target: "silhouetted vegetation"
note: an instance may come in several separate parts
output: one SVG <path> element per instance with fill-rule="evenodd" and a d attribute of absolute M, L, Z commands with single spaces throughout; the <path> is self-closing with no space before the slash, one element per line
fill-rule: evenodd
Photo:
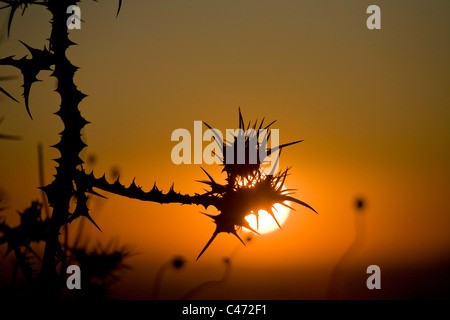
<path fill-rule="evenodd" d="M 219 184 L 204 170 L 209 180 L 201 181 L 211 189 L 201 194 L 188 195 L 177 192 L 172 187 L 166 194 L 155 185 L 147 192 L 133 181 L 128 187 L 119 182 L 118 171 L 114 182 L 108 182 L 104 174 L 99 178 L 95 177 L 93 171 L 87 173 L 83 166 L 84 162 L 79 155 L 86 145 L 81 138 L 81 131 L 89 122 L 80 114 L 79 105 L 86 96 L 78 89 L 73 80 L 78 67 L 74 66 L 65 53 L 74 44 L 69 38 L 66 22 L 69 16 L 65 9 L 81 1 L 70 0 L 20 0 L 14 1 L 0 0 L 5 5 L 0 9 L 9 10 L 8 29 L 9 34 L 15 13 L 21 9 L 23 14 L 27 8 L 37 5 L 46 9 L 51 13 L 51 33 L 47 44 L 40 50 L 21 42 L 31 54 L 18 59 L 11 55 L 0 60 L 0 65 L 13 66 L 21 72 L 23 79 L 23 94 L 26 112 L 32 120 L 32 112 L 29 103 L 30 90 L 42 70 L 52 70 L 51 76 L 57 79 L 56 91 L 61 99 L 60 109 L 55 113 L 60 119 L 65 129 L 59 133 L 60 141 L 52 147 L 57 149 L 60 155 L 56 160 L 56 174 L 50 184 L 40 186 L 46 197 L 43 202 L 35 201 L 21 213 L 21 224 L 13 229 L 4 222 L 0 225 L 2 234 L 1 243 L 8 244 L 8 252 L 15 252 L 18 267 L 36 292 L 45 296 L 57 296 L 61 291 L 64 271 L 58 268 L 61 264 L 78 263 L 83 270 L 84 287 L 92 288 L 82 294 L 93 293 L 97 297 L 105 297 L 108 286 L 117 280 L 116 271 L 125 267 L 124 260 L 131 253 L 124 248 L 98 248 L 90 251 L 85 247 L 69 246 L 67 242 L 62 244 L 61 236 L 63 228 L 76 219 L 84 217 L 100 229 L 92 217 L 88 203 L 88 199 L 93 196 L 103 196 L 95 189 L 130 198 L 160 203 L 173 203 L 201 205 L 206 209 L 210 206 L 215 207 L 220 213 L 214 216 L 207 214 L 216 223 L 216 229 L 196 259 L 201 256 L 219 233 L 231 233 L 244 243 L 237 234 L 237 230 L 244 227 L 258 233 L 245 221 L 245 216 L 251 213 L 258 215 L 258 210 L 266 210 L 276 220 L 272 210 L 274 205 L 278 203 L 286 206 L 285 201 L 296 203 L 313 210 L 310 206 L 292 196 L 292 190 L 283 189 L 289 169 L 271 174 L 264 174 L 261 168 L 262 162 L 250 163 L 248 157 L 244 164 L 228 164 L 225 153 L 223 157 L 223 171 L 226 175 L 226 184 Z M 29 245 L 34 242 L 45 243 L 45 247 L 40 270 L 33 269 L 31 259 L 37 256 Z M 241 112 L 239 110 L 239 128 L 243 130 L 253 128 L 258 136 L 258 129 L 269 129 L 274 122 L 264 126 L 264 121 L 245 126 Z M 272 148 L 260 143 L 256 145 L 256 149 L 265 148 L 268 155 L 301 141 L 296 141 Z M 224 143 L 224 148 L 234 148 L 237 156 L 237 141 L 240 137 L 235 135 L 234 140 Z M 255 147 L 250 141 L 251 137 L 245 136 L 245 154 L 250 155 L 250 149 Z M 52 214 L 42 217 L 42 207 L 48 205 Z M 182 260 L 174 260 L 171 265 L 177 269 L 183 266 Z M 2 93 L 14 100 L 10 94 L 0 88 Z M 120 11 L 123 1 L 119 1 L 117 15 Z M 75 208 L 70 210 L 70 202 L 75 202 Z M 230 261 L 226 260 L 227 267 Z"/>

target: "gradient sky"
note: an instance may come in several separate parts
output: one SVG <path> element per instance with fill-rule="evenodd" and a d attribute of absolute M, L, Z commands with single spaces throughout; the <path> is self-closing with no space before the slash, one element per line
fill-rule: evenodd
<path fill-rule="evenodd" d="M 193 131 L 194 120 L 202 120 L 222 130 L 238 127 L 238 106 L 247 121 L 256 119 L 277 120 L 281 143 L 304 139 L 302 143 L 286 149 L 281 156 L 281 167 L 293 166 L 286 186 L 297 189 L 297 197 L 315 208 L 319 216 L 297 205 L 281 230 L 259 237 L 243 248 L 232 235 L 220 235 L 197 263 L 195 259 L 214 230 L 214 225 L 197 207 L 146 203 L 108 195 L 108 200 L 92 199 L 92 214 L 103 233 L 86 225 L 92 243 L 113 239 L 133 247 L 138 254 L 128 260 L 132 268 L 115 287 L 114 296 L 124 298 L 149 298 L 156 271 L 164 262 L 176 255 L 183 255 L 189 262 L 184 270 L 169 272 L 163 282 L 161 298 L 180 298 L 191 288 L 205 281 L 221 279 L 224 267 L 220 259 L 233 253 L 231 277 L 226 284 L 200 292 L 196 298 L 281 298 L 292 299 L 324 297 L 332 270 L 355 237 L 355 199 L 362 196 L 368 204 L 362 215 L 366 226 L 365 241 L 344 265 L 351 280 L 343 281 L 342 291 L 356 292 L 355 277 L 365 279 L 367 266 L 373 264 L 381 266 L 383 286 L 382 292 L 358 291 L 361 297 L 388 297 L 431 296 L 430 287 L 411 279 L 412 269 L 425 278 L 432 269 L 449 268 L 450 114 L 450 3 L 446 1 L 308 1 L 298 0 L 144 1 L 124 1 L 119 18 L 115 17 L 117 1 L 81 2 L 82 29 L 70 31 L 70 38 L 78 44 L 67 51 L 71 62 L 80 68 L 75 78 L 78 88 L 89 96 L 80 105 L 83 116 L 91 122 L 84 130 L 84 138 L 88 146 L 82 153 L 82 159 L 94 154 L 97 160 L 93 168 L 97 176 L 116 168 L 120 171 L 120 181 L 128 185 L 136 176 L 136 183 L 148 191 L 155 183 L 167 191 L 174 181 L 177 192 L 188 193 L 202 192 L 202 185 L 194 181 L 206 178 L 198 165 L 174 165 L 170 159 L 172 131 L 180 127 Z M 56 81 L 43 71 L 31 89 L 30 107 L 34 120 L 29 119 L 24 106 L 0 96 L 1 133 L 23 136 L 21 141 L 0 140 L 0 188 L 10 209 L 4 215 L 8 222 L 17 223 L 16 210 L 23 210 L 32 200 L 41 197 L 38 190 L 37 143 L 44 144 L 46 181 L 51 182 L 57 151 L 47 147 L 56 143 L 63 126 L 53 112 L 58 110 L 59 97 L 54 91 Z M 37 6 L 14 18 L 10 38 L 3 37 L 0 46 L 1 57 L 12 55 L 21 57 L 27 53 L 18 40 L 41 49 L 49 35 L 49 13 Z M 366 29 L 366 9 L 371 3 L 381 6 L 382 30 Z M 0 84 L 15 97 L 22 95 L 19 78 Z M 1 75 L 20 75 L 14 68 L 1 67 Z M 7 16 L 3 11 L 0 16 L 0 27 L 5 35 Z M 219 167 L 204 165 L 216 177 L 220 177 Z"/>

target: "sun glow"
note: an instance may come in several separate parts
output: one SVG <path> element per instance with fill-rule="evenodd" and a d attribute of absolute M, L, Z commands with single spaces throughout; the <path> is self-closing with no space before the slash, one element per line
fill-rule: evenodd
<path fill-rule="evenodd" d="M 259 210 L 259 223 L 257 223 L 256 215 L 254 214 L 247 215 L 245 218 L 249 223 L 251 227 L 257 231 L 262 234 L 271 232 L 275 230 L 280 229 L 279 228 L 276 222 L 273 218 L 267 211 L 263 210 Z M 275 211 L 274 209 L 274 214 L 281 227 L 287 219 L 289 214 L 290 209 L 278 203 L 274 205 Z M 246 231 L 250 231 L 249 229 L 243 228 Z M 289 201 L 285 203 L 289 206 Z"/>
<path fill-rule="evenodd" d="M 275 230 L 280 229 L 277 223 L 271 215 L 267 211 L 263 210 L 258 210 L 258 220 L 254 212 L 246 216 L 245 219 L 249 224 L 251 228 L 252 228 L 261 234 L 269 233 Z M 286 221 L 289 215 L 289 208 L 277 202 L 273 207 L 273 211 L 274 215 L 280 226 Z M 257 180 L 255 179 L 242 179 L 237 182 L 239 186 L 243 186 L 250 187 L 254 186 Z M 290 201 L 285 201 L 286 206 L 290 206 Z M 252 231 L 244 227 L 242 228 L 248 232 Z M 282 188 L 286 190 L 286 185 Z"/>

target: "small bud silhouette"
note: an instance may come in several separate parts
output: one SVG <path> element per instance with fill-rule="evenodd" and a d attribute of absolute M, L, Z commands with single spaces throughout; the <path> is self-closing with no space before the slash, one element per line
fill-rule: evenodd
<path fill-rule="evenodd" d="M 173 258 L 172 262 L 172 266 L 177 270 L 183 268 L 186 262 L 186 260 L 181 256 L 177 256 Z"/>
<path fill-rule="evenodd" d="M 362 197 L 358 197 L 355 202 L 356 209 L 359 211 L 362 211 L 364 208 L 366 204 L 365 205 L 365 201 Z"/>

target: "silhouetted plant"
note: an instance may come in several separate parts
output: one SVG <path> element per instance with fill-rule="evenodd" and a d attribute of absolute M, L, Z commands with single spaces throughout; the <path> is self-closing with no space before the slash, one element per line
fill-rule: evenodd
<path fill-rule="evenodd" d="M 112 183 L 108 182 L 104 175 L 97 179 L 92 172 L 88 174 L 83 168 L 83 162 L 79 155 L 86 145 L 81 138 L 81 131 L 88 123 L 80 113 L 79 105 L 86 95 L 79 91 L 73 80 L 78 67 L 74 66 L 67 57 L 66 52 L 74 43 L 69 39 L 66 22 L 69 16 L 66 12 L 68 7 L 81 1 L 75 0 L 0 0 L 5 6 L 0 9 L 10 9 L 8 28 L 9 35 L 14 15 L 19 8 L 23 13 L 29 6 L 38 5 L 47 9 L 51 14 L 51 32 L 48 42 L 48 48 L 44 44 L 43 49 L 33 48 L 22 42 L 31 55 L 16 59 L 12 55 L 0 60 L 0 65 L 8 65 L 17 68 L 23 75 L 23 93 L 26 110 L 32 120 L 32 114 L 29 104 L 30 87 L 38 80 L 37 77 L 41 70 L 52 70 L 51 76 L 57 79 L 56 91 L 61 99 L 60 109 L 55 113 L 62 121 L 64 128 L 60 135 L 60 141 L 53 146 L 59 151 L 60 157 L 55 160 L 57 164 L 53 181 L 49 184 L 41 187 L 44 191 L 49 205 L 52 209 L 51 217 L 40 222 L 46 224 L 45 235 L 45 249 L 39 278 L 42 290 L 47 290 L 50 295 L 58 291 L 57 265 L 64 259 L 64 252 L 59 238 L 62 227 L 80 217 L 85 217 L 100 229 L 91 217 L 88 205 L 89 195 L 101 196 L 94 188 L 131 198 L 161 203 L 174 203 L 202 205 L 206 209 L 211 205 L 220 212 L 216 215 L 209 215 L 216 225 L 216 229 L 196 259 L 201 256 L 219 233 L 231 233 L 244 243 L 237 234 L 238 229 L 245 227 L 255 232 L 244 218 L 251 212 L 258 216 L 258 210 L 266 210 L 276 220 L 272 210 L 274 205 L 278 203 L 287 206 L 286 201 L 293 202 L 314 210 L 307 204 L 291 196 L 291 190 L 283 189 L 289 169 L 273 174 L 263 174 L 260 160 L 252 164 L 247 157 L 244 164 L 228 164 L 225 151 L 223 158 L 223 170 L 227 175 L 225 184 L 219 184 L 204 170 L 209 179 L 202 182 L 211 188 L 203 194 L 188 195 L 174 191 L 173 185 L 167 193 L 163 193 L 155 184 L 151 190 L 147 192 L 135 184 L 135 180 L 127 187 L 120 183 L 118 178 Z M 297 141 L 269 149 L 265 144 L 256 144 L 257 149 L 264 148 L 268 155 L 301 141 Z M 232 148 L 237 153 L 239 135 L 223 144 L 224 148 Z M 245 154 L 249 155 L 254 146 L 247 135 L 245 139 Z M 246 128 L 242 115 L 239 110 L 239 128 L 244 130 L 250 128 L 250 123 Z M 257 121 L 253 126 L 257 136 L 264 123 L 264 119 L 258 126 Z M 75 210 L 70 211 L 69 205 L 72 199 L 76 200 Z M 273 122 L 263 127 L 269 131 Z M 119 0 L 117 16 L 123 1 Z M 84 259 L 94 259 L 95 254 Z M 12 98 L 5 90 L 1 92 Z"/>
<path fill-rule="evenodd" d="M 131 250 L 125 246 L 118 247 L 104 246 L 99 244 L 94 249 L 90 250 L 86 247 L 76 248 L 69 248 L 68 252 L 71 258 L 69 263 L 79 265 L 83 273 L 81 286 L 84 290 L 76 290 L 76 294 L 82 298 L 87 299 L 96 298 L 94 299 L 107 298 L 110 287 L 119 280 L 120 271 L 131 268 L 124 262 L 131 254 Z"/>
<path fill-rule="evenodd" d="M 188 292 L 183 296 L 179 299 L 183 300 L 186 300 L 191 299 L 197 295 L 201 292 L 210 288 L 222 285 L 227 282 L 229 278 L 231 273 L 231 259 L 227 257 L 221 259 L 225 266 L 224 272 L 221 279 L 219 280 L 215 280 L 207 281 L 195 287 Z"/>
<path fill-rule="evenodd" d="M 173 257 L 173 258 L 161 265 L 156 274 L 155 279 L 153 286 L 152 294 L 151 298 L 154 300 L 159 298 L 160 289 L 162 280 L 164 275 L 168 269 L 172 268 L 176 270 L 180 270 L 181 269 L 185 266 L 187 261 L 184 257 L 180 256 Z"/>
<path fill-rule="evenodd" d="M 345 282 L 345 268 L 349 266 L 351 261 L 357 254 L 366 241 L 367 236 L 365 210 L 367 201 L 362 197 L 357 197 L 354 202 L 355 209 L 354 216 L 354 227 L 355 233 L 353 241 L 339 259 L 334 267 L 330 277 L 326 294 L 326 299 L 341 299 L 342 290 L 346 286 L 342 284 Z"/>
<path fill-rule="evenodd" d="M 88 299 L 99 299 L 106 298 L 110 287 L 119 279 L 120 271 L 130 267 L 123 262 L 133 254 L 128 246 L 112 246 L 112 242 L 106 245 L 99 244 L 92 249 L 88 248 L 89 241 L 84 241 L 81 245 L 79 242 L 83 229 L 81 224 L 74 242 L 71 246 L 67 242 L 61 245 L 64 254 L 61 258 L 65 265 L 74 264 L 78 265 L 83 269 L 82 284 L 83 290 L 76 290 L 74 297 Z M 17 212 L 20 216 L 20 222 L 18 226 L 14 227 L 9 226 L 4 220 L 0 221 L 0 244 L 7 244 L 5 257 L 14 252 L 16 260 L 13 270 L 11 285 L 13 289 L 16 285 L 16 281 L 19 269 L 24 278 L 26 287 L 31 294 L 36 294 L 36 276 L 41 258 L 34 250 L 34 246 L 45 242 L 50 222 L 49 218 L 42 217 L 43 205 L 38 201 L 33 201 L 31 205 L 22 212 Z M 63 266 L 58 282 L 60 287 L 64 287 L 66 274 Z"/>
<path fill-rule="evenodd" d="M 30 207 L 26 208 L 23 212 L 17 212 L 20 216 L 20 224 L 16 227 L 11 227 L 4 221 L 0 221 L 0 234 L 3 234 L 0 238 L 0 244 L 7 244 L 7 250 L 5 256 L 7 256 L 10 252 L 14 252 L 17 260 L 13 277 L 12 278 L 14 283 L 18 268 L 20 268 L 25 279 L 30 283 L 34 281 L 34 273 L 38 270 L 34 270 L 31 263 L 32 255 L 39 259 L 39 257 L 32 248 L 32 244 L 33 244 L 45 241 L 50 219 L 42 219 L 41 212 L 42 204 L 37 201 L 33 201 Z"/>

